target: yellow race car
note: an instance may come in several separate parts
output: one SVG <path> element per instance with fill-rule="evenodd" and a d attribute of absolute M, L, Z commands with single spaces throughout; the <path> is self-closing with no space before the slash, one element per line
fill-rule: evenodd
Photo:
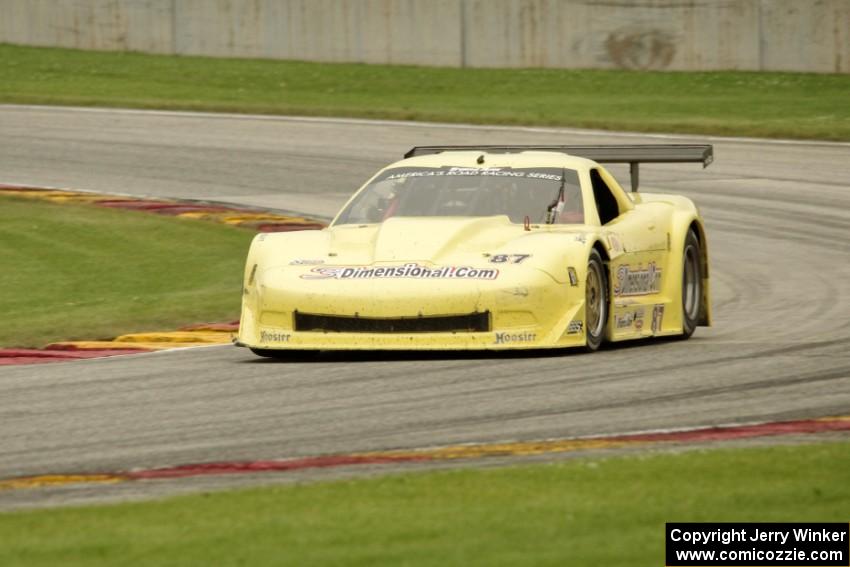
<path fill-rule="evenodd" d="M 328 228 L 318 231 L 259 234 L 250 247 L 244 275 L 242 309 L 237 345 L 247 347 L 260 356 L 282 356 L 293 350 L 393 350 L 528 349 L 574 347 L 596 350 L 602 343 L 656 336 L 690 336 L 697 327 L 711 324 L 707 239 L 698 208 L 687 198 L 673 195 L 637 193 L 639 163 L 698 162 L 706 166 L 713 160 L 712 145 L 637 145 L 633 146 L 531 146 L 416 147 L 404 159 L 381 170 L 353 195 Z M 630 163 L 632 193 L 626 192 L 600 163 Z"/>

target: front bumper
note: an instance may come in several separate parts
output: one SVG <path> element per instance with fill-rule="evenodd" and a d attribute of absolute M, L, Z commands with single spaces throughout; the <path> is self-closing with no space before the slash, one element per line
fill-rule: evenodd
<path fill-rule="evenodd" d="M 306 282 L 282 270 L 269 270 L 258 276 L 255 285 L 245 289 L 238 341 L 239 346 L 268 350 L 497 350 L 555 348 L 584 345 L 584 300 L 580 288 L 557 282 L 544 272 L 530 268 L 522 277 L 494 282 L 462 281 L 395 281 L 344 282 L 323 280 Z M 478 332 L 458 331 L 438 332 L 351 332 L 300 330 L 295 325 L 295 312 L 332 316 L 373 318 L 453 316 L 488 312 L 490 316 L 489 330 Z"/>

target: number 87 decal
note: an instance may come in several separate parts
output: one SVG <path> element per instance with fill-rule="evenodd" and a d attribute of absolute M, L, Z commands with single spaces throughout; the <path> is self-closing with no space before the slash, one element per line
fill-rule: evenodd
<path fill-rule="evenodd" d="M 492 263 L 506 263 L 519 264 L 532 256 L 531 254 L 498 254 L 490 257 L 489 262 Z"/>

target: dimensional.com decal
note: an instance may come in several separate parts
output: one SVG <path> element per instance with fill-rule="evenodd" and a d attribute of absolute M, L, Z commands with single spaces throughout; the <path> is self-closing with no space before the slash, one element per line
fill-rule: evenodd
<path fill-rule="evenodd" d="M 319 266 L 312 268 L 311 272 L 300 276 L 303 279 L 385 279 L 398 278 L 421 279 L 468 279 L 495 280 L 499 274 L 499 270 L 491 268 L 476 268 L 468 266 L 445 266 L 432 268 L 415 263 L 409 263 L 402 266 L 376 267 L 354 266 Z"/>
<path fill-rule="evenodd" d="M 614 292 L 615 296 L 632 296 L 652 294 L 660 292 L 661 278 L 661 268 L 656 267 L 655 263 L 649 263 L 645 269 L 639 264 L 637 268 L 627 265 L 621 265 L 617 270 Z"/>

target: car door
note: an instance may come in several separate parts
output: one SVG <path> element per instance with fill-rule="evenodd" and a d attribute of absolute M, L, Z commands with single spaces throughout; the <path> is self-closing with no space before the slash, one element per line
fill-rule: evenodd
<path fill-rule="evenodd" d="M 609 269 L 611 306 L 609 320 L 610 337 L 614 340 L 653 335 L 656 325 L 656 304 L 663 304 L 660 295 L 666 275 L 662 267 L 666 265 L 667 241 L 666 225 L 659 208 L 634 205 L 612 177 L 603 168 L 592 168 L 589 173 L 594 200 L 610 258 Z"/>

